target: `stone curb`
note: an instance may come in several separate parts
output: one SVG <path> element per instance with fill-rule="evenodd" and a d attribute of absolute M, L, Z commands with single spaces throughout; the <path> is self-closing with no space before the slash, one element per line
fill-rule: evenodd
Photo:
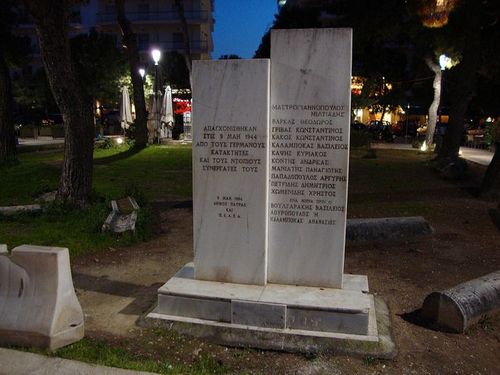
<path fill-rule="evenodd" d="M 153 373 L 121 369 L 90 364 L 73 360 L 69 360 L 56 357 L 47 357 L 42 355 L 14 350 L 12 349 L 0 348 L 0 375 L 52 375 L 56 374 L 61 375 L 98 375 L 150 375 Z"/>

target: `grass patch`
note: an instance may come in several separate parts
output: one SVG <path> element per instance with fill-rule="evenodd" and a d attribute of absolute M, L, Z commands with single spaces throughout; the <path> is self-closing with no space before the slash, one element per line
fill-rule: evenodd
<path fill-rule="evenodd" d="M 43 350 L 31 349 L 26 350 L 52 357 L 57 357 L 99 365 L 139 371 L 151 372 L 163 374 L 195 374 L 199 375 L 220 374 L 227 372 L 213 357 L 202 356 L 190 366 L 180 365 L 161 360 L 156 360 L 130 352 L 124 349 L 110 346 L 104 342 L 96 340 L 83 338 L 83 340 L 53 352 Z"/>
<path fill-rule="evenodd" d="M 97 162 L 94 168 L 94 188 L 97 199 L 93 205 L 83 210 L 73 209 L 52 204 L 44 212 L 29 213 L 0 217 L 0 243 L 6 243 L 10 248 L 23 244 L 33 244 L 45 246 L 57 246 L 69 248 L 72 256 L 90 253 L 110 247 L 128 245 L 138 241 L 150 239 L 153 234 L 154 214 L 147 202 L 156 199 L 166 199 L 187 198 L 191 196 L 191 147 L 173 147 L 155 146 L 132 152 L 128 145 L 104 149 L 100 148 L 95 150 L 94 157 Z M 0 205 L 33 204 L 35 198 L 42 193 L 57 189 L 63 153 L 59 151 L 54 152 L 28 153 L 20 156 L 19 163 L 1 167 L 2 183 L 0 187 Z M 110 210 L 109 200 L 120 198 L 127 195 L 133 195 L 141 207 L 136 225 L 136 237 L 129 233 L 119 236 L 101 232 L 101 227 Z"/>
<path fill-rule="evenodd" d="M 75 209 L 56 204 L 49 205 L 43 212 L 23 213 L 12 216 L 0 216 L 0 242 L 8 244 L 10 248 L 24 244 L 32 244 L 44 246 L 68 247 L 71 256 L 76 256 L 94 252 L 109 247 L 130 245 L 140 240 L 149 240 L 152 236 L 153 213 L 147 205 L 139 212 L 135 236 L 131 233 L 126 233 L 118 236 L 108 232 L 101 232 L 102 225 L 110 211 L 109 201 L 102 200 L 84 209 Z"/>

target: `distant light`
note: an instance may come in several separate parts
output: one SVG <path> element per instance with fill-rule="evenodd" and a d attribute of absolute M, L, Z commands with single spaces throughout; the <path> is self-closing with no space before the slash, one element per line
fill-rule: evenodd
<path fill-rule="evenodd" d="M 278 0 L 278 5 L 281 7 L 285 5 L 287 1 L 288 0 Z"/>
<path fill-rule="evenodd" d="M 139 68 L 139 73 L 142 79 L 143 77 L 144 79 L 145 73 L 145 69 L 143 68 Z"/>
<path fill-rule="evenodd" d="M 161 58 L 161 51 L 158 49 L 153 49 L 151 53 L 152 55 L 152 57 L 155 63 L 155 65 L 159 65 L 158 64 Z"/>
<path fill-rule="evenodd" d="M 116 143 L 119 145 L 123 144 L 124 141 L 123 138 L 119 137 L 117 138 L 116 139 Z"/>
<path fill-rule="evenodd" d="M 422 152 L 426 152 L 428 148 L 426 142 L 424 141 L 420 149 Z"/>
<path fill-rule="evenodd" d="M 486 122 L 493 122 L 493 121 L 492 117 L 488 117 L 486 120 Z"/>
<path fill-rule="evenodd" d="M 460 149 L 458 154 L 460 157 L 464 155 L 463 154 L 462 149 L 461 151 Z"/>
<path fill-rule="evenodd" d="M 441 69 L 442 70 L 449 69 L 453 66 L 452 59 L 449 57 L 443 54 L 439 56 L 439 62 Z"/>

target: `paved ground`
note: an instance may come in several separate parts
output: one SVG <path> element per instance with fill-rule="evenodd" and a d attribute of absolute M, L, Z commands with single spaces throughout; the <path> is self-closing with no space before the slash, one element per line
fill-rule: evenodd
<path fill-rule="evenodd" d="M 19 147 L 27 146 L 46 145 L 57 144 L 61 144 L 65 143 L 63 138 L 58 138 L 54 139 L 51 137 L 38 137 L 37 139 L 31 138 L 18 138 Z"/>
<path fill-rule="evenodd" d="M 489 151 L 464 147 L 459 148 L 463 158 L 476 163 L 487 166 L 492 161 L 493 153 Z M 21 148 L 27 146 L 58 145 L 64 143 L 64 139 L 52 139 L 52 137 L 38 137 L 38 139 L 25 139 L 19 138 L 19 145 Z M 397 143 L 376 143 L 371 146 L 380 149 L 391 149 L 412 150 L 419 151 L 416 149 L 412 148 L 411 144 Z"/>
<path fill-rule="evenodd" d="M 150 375 L 151 373 L 133 371 L 88 364 L 81 362 L 53 357 L 48 357 L 41 355 L 2 348 L 0 348 L 0 375 L 67 375 L 133 375 Z"/>
<path fill-rule="evenodd" d="M 467 147 L 460 147 L 461 156 L 465 159 L 482 165 L 488 166 L 492 160 L 493 154 L 492 152 L 486 150 L 469 148 Z M 372 147 L 376 149 L 390 149 L 411 150 L 418 151 L 418 149 L 412 148 L 412 144 L 392 143 L 372 143 Z"/>

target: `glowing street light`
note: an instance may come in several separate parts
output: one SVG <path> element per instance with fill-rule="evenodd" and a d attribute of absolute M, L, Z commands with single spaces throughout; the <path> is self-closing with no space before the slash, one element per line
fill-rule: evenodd
<path fill-rule="evenodd" d="M 151 54 L 155 64 L 155 72 L 154 91 L 153 96 L 154 94 L 154 100 L 157 105 L 152 107 L 155 109 L 155 113 L 153 115 L 155 130 L 157 137 L 158 143 L 160 143 L 160 131 L 159 133 L 160 125 L 160 115 L 159 111 L 160 105 L 159 106 L 161 95 L 158 73 L 158 64 L 161 58 L 161 51 L 158 49 L 152 49 Z"/>
<path fill-rule="evenodd" d="M 155 65 L 159 65 L 158 64 L 161 58 L 161 51 L 158 49 L 153 49 L 151 53 L 153 59 L 155 63 Z"/>
<path fill-rule="evenodd" d="M 144 79 L 145 73 L 145 69 L 143 68 L 139 68 L 139 69 L 138 71 L 142 79 Z"/>
<path fill-rule="evenodd" d="M 439 56 L 439 64 L 442 71 L 443 71 L 446 69 L 450 69 L 453 65 L 452 59 L 444 54 L 443 54 Z"/>

